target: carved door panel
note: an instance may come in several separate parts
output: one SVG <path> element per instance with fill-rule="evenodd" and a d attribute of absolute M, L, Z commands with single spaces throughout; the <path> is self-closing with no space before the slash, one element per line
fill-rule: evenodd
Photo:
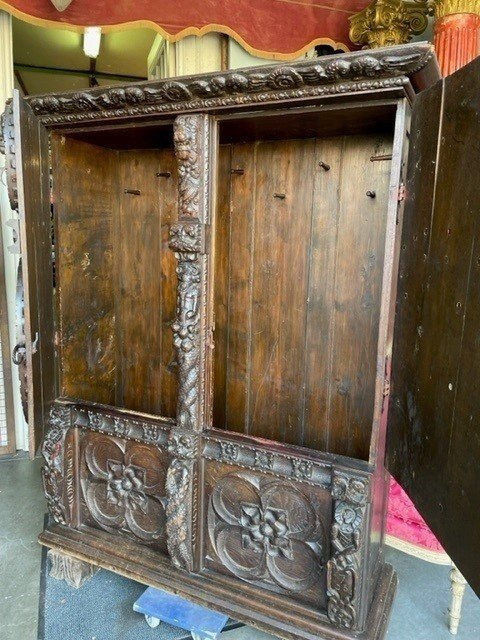
<path fill-rule="evenodd" d="M 480 439 L 478 435 L 480 416 L 480 395 L 478 391 L 480 352 L 480 226 L 479 219 L 480 185 L 476 169 L 480 156 L 480 58 L 466 67 L 419 95 L 414 107 L 401 258 L 393 357 L 392 390 L 388 439 L 388 467 L 405 489 L 448 553 L 480 596 L 480 516 L 477 506 L 480 501 Z"/>
<path fill-rule="evenodd" d="M 12 102 L 5 113 L 3 125 L 6 145 L 9 191 L 12 208 L 17 209 L 20 217 L 20 241 L 22 261 L 24 296 L 24 317 L 25 355 L 21 358 L 26 364 L 26 375 L 21 371 L 22 396 L 27 402 L 27 419 L 29 427 L 29 455 L 34 456 L 40 444 L 55 390 L 53 342 L 53 283 L 48 142 L 48 132 L 40 123 L 27 103 L 15 89 Z M 15 128 L 14 144 L 12 132 Z"/>

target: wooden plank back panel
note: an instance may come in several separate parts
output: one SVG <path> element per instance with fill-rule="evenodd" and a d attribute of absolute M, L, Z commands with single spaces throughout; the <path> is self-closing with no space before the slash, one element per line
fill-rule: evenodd
<path fill-rule="evenodd" d="M 60 339 L 60 394 L 108 404 L 115 404 L 115 351 L 113 269 L 113 220 L 117 182 L 117 152 L 54 134 L 52 138 L 52 152 L 56 253 L 57 297 Z"/>
<path fill-rule="evenodd" d="M 177 179 L 176 162 L 173 150 L 152 150 L 120 152 L 118 198 L 115 221 L 114 260 L 116 277 L 115 292 L 117 350 L 116 363 L 116 405 L 131 409 L 171 417 L 175 416 L 177 386 L 171 325 L 175 314 L 176 288 L 175 257 L 168 247 L 168 228 L 177 217 Z M 158 176 L 159 173 L 170 173 L 170 177 Z"/>
<path fill-rule="evenodd" d="M 388 194 L 390 161 L 371 162 L 371 156 L 388 154 L 392 144 L 388 137 L 366 136 L 265 142 L 232 146 L 231 169 L 242 168 L 244 172 L 231 174 L 230 225 L 226 228 L 224 203 L 221 208 L 222 226 L 217 228 L 217 261 L 229 262 L 228 298 L 224 278 L 216 295 L 216 332 L 228 350 L 226 361 L 219 365 L 224 349 L 216 342 L 214 404 L 224 406 L 221 420 L 214 419 L 214 426 L 280 441 L 359 457 L 368 458 L 373 410 L 385 229 L 385 213 Z M 368 190 L 375 191 L 376 198 L 366 196 Z"/>
<path fill-rule="evenodd" d="M 368 460 L 373 414 L 377 360 L 378 334 L 383 266 L 387 206 L 389 190 L 390 161 L 371 161 L 372 156 L 385 155 L 391 151 L 391 146 L 376 136 L 349 136 L 344 138 L 339 189 L 339 211 L 336 248 L 334 298 L 330 340 L 333 344 L 331 352 L 332 367 L 329 379 L 329 439 L 326 450 Z M 368 197 L 367 192 L 375 193 L 375 197 Z"/>

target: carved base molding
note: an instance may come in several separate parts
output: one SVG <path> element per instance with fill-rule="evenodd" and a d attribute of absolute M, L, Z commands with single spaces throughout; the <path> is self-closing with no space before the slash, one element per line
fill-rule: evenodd
<path fill-rule="evenodd" d="M 296 609 L 288 608 L 282 609 L 275 605 L 275 596 L 264 592 L 260 600 L 256 588 L 246 584 L 240 588 L 234 579 L 216 574 L 211 576 L 207 573 L 200 575 L 176 570 L 169 560 L 152 551 L 145 552 L 140 545 L 130 542 L 120 546 L 108 533 L 96 532 L 94 536 L 85 530 L 80 532 L 53 523 L 39 536 L 39 541 L 61 555 L 69 553 L 87 561 L 93 552 L 99 566 L 106 569 L 115 568 L 115 572 L 146 585 L 175 592 L 193 602 L 214 609 L 246 624 L 254 624 L 256 628 L 289 640 L 384 640 L 397 583 L 397 577 L 392 567 L 386 563 L 381 567 L 364 632 L 359 632 L 344 628 L 336 629 L 321 615 L 311 613 L 303 607 Z M 245 600 L 248 600 L 248 618 L 245 612 Z M 226 589 L 229 594 L 228 600 L 223 597 Z"/>
<path fill-rule="evenodd" d="M 64 580 L 70 586 L 74 588 L 79 588 L 94 575 L 99 568 L 91 564 L 65 554 L 49 549 L 47 556 L 51 564 L 49 576 L 59 580 Z"/>

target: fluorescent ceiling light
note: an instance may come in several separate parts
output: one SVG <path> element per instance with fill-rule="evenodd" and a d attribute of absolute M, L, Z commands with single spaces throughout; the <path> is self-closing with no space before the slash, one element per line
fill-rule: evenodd
<path fill-rule="evenodd" d="M 86 27 L 84 32 L 84 36 L 83 47 L 85 55 L 91 58 L 96 58 L 99 53 L 101 37 L 101 27 Z"/>

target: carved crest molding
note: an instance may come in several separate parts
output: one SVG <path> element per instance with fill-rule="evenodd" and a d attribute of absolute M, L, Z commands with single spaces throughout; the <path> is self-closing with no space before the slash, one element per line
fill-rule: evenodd
<path fill-rule="evenodd" d="M 242 70 L 183 77 L 178 79 L 130 84 L 124 87 L 115 87 L 78 92 L 51 94 L 30 97 L 28 101 L 35 114 L 47 125 L 107 119 L 116 116 L 128 116 L 198 110 L 209 111 L 228 106 L 245 106 L 280 101 L 400 86 L 408 83 L 408 77 L 424 68 L 433 57 L 433 50 L 430 45 L 422 43 L 406 47 L 381 50 L 352 52 L 344 55 L 328 56 L 286 65 L 271 65 Z"/>

